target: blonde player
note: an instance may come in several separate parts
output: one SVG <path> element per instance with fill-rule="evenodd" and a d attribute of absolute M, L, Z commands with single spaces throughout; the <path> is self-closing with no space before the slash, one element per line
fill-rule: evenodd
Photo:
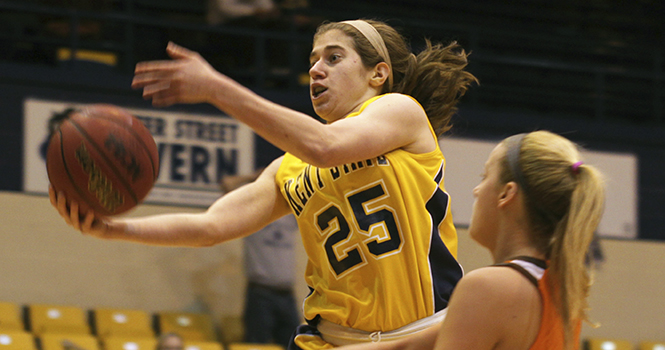
<path fill-rule="evenodd" d="M 417 56 L 411 53 L 402 36 L 385 23 L 368 20 L 325 23 L 316 32 L 310 58 L 310 95 L 315 112 L 327 123 L 322 124 L 311 117 L 265 100 L 214 69 L 198 54 L 171 43 L 166 49 L 172 60 L 139 63 L 132 84 L 157 106 L 166 106 L 176 103 L 210 103 L 249 126 L 262 137 L 288 153 L 276 160 L 254 181 L 220 198 L 205 213 L 161 216 L 132 219 L 103 218 L 90 213 L 80 221 L 77 204 L 55 194 L 50 195 L 54 204 L 68 223 L 87 234 L 108 239 L 119 239 L 149 244 L 207 246 L 248 235 L 290 212 L 295 214 L 309 260 L 305 277 L 311 292 L 303 304 L 307 325 L 300 326 L 290 347 L 305 349 L 327 348 L 348 343 L 401 337 L 440 321 L 444 315 L 450 293 L 463 273 L 456 259 L 457 239 L 450 212 L 450 199 L 444 188 L 445 161 L 436 138 L 448 129 L 458 101 L 475 78 L 466 71 L 467 55 L 455 42 L 447 46 L 430 44 Z"/>
<path fill-rule="evenodd" d="M 578 348 L 581 321 L 586 319 L 588 289 L 590 284 L 584 260 L 603 210 L 604 190 L 601 175 L 594 167 L 583 163 L 574 144 L 562 137 L 545 131 L 526 133 L 507 138 L 493 150 L 486 164 L 482 182 L 473 190 L 475 200 L 469 233 L 473 239 L 491 251 L 495 264 L 469 273 L 459 282 L 451 298 L 447 316 L 442 325 L 433 327 L 414 336 L 393 342 L 376 343 L 363 346 L 350 346 L 347 350 L 447 349 L 468 350 L 558 350 Z"/>

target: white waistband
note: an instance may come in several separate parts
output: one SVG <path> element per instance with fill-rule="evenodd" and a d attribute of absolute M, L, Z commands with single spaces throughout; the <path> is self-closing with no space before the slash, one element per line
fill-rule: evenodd
<path fill-rule="evenodd" d="M 435 314 L 413 322 L 409 324 L 394 330 L 386 332 L 368 332 L 339 325 L 322 318 L 316 327 L 321 334 L 323 339 L 327 342 L 335 346 L 340 346 L 363 342 L 376 342 L 384 340 L 397 340 L 424 330 L 443 321 L 447 313 L 447 309 L 443 309 Z"/>

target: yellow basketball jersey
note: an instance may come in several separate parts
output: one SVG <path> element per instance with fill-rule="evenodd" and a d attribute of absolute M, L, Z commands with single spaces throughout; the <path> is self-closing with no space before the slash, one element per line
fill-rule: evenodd
<path fill-rule="evenodd" d="M 457 261 L 457 237 L 450 210 L 450 199 L 444 188 L 444 158 L 438 146 L 436 150 L 423 154 L 412 154 L 399 149 L 375 158 L 329 168 L 319 168 L 305 163 L 291 154 L 286 154 L 275 178 L 297 219 L 305 249 L 309 258 L 306 270 L 306 281 L 311 291 L 304 304 L 305 319 L 313 320 L 318 316 L 344 326 L 366 331 L 389 331 L 431 315 L 445 307 L 453 288 L 462 275 L 462 270 Z M 359 111 L 346 117 L 352 117 L 362 112 L 365 107 L 381 96 L 366 101 Z"/>

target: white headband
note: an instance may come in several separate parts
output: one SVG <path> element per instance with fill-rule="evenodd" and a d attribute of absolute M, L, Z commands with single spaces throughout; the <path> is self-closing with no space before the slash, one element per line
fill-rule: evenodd
<path fill-rule="evenodd" d="M 351 25 L 355 28 L 366 38 L 381 57 L 389 66 L 389 77 L 388 75 L 389 90 L 392 90 L 393 81 L 392 66 L 389 54 L 387 48 L 383 39 L 375 27 L 369 23 L 365 21 L 361 20 L 350 20 L 341 22 Z"/>

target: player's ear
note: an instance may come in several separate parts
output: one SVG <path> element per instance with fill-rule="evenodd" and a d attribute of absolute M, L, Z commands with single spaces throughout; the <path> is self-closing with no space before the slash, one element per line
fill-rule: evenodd
<path fill-rule="evenodd" d="M 503 207 L 515 201 L 517 197 L 519 191 L 519 187 L 515 181 L 511 181 L 503 185 L 499 193 L 499 197 L 498 199 L 499 207 Z"/>
<path fill-rule="evenodd" d="M 370 81 L 370 85 L 374 87 L 379 87 L 386 83 L 390 73 L 390 68 L 386 62 L 379 62 L 374 68 L 374 73 Z"/>

